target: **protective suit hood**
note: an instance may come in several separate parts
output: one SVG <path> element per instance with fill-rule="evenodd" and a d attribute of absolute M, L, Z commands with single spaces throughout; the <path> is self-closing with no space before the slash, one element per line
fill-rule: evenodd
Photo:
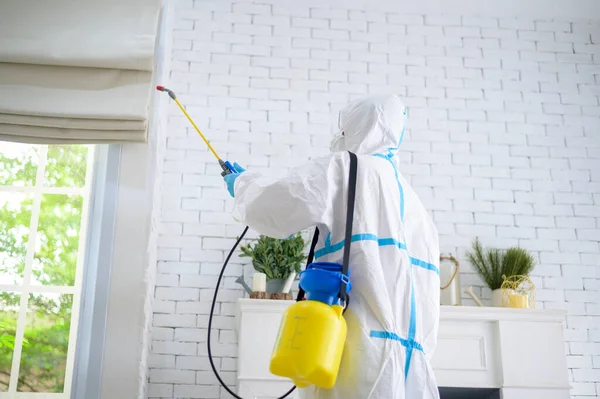
<path fill-rule="evenodd" d="M 333 139 L 331 147 L 332 152 L 345 151 L 351 151 L 360 155 L 380 154 L 392 156 L 397 152 L 402 140 L 405 128 L 406 118 L 406 108 L 397 95 L 378 95 L 360 99 L 349 104 L 340 113 L 339 122 L 340 134 Z M 344 136 L 340 136 L 343 131 Z"/>

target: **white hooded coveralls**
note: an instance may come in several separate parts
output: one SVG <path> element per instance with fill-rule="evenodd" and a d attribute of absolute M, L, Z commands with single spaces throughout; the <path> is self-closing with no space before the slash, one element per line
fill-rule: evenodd
<path fill-rule="evenodd" d="M 315 254 L 316 260 L 342 263 L 349 170 L 349 156 L 346 149 L 358 155 L 358 173 L 350 265 L 352 288 L 350 306 L 345 315 L 348 327 L 348 333 L 336 386 L 329 391 L 312 386 L 299 391 L 304 398 L 367 399 L 422 399 L 439 398 L 435 377 L 429 362 L 437 340 L 440 292 L 438 235 L 434 224 L 417 196 L 399 171 L 397 152 L 403 137 L 406 120 L 406 109 L 398 97 L 392 95 L 369 97 L 350 104 L 340 113 L 340 128 L 345 136 L 337 135 L 332 144 L 332 154 L 294 169 L 284 178 L 277 180 L 267 179 L 249 171 L 240 175 L 235 182 L 235 210 L 244 222 L 261 234 L 283 239 L 298 231 L 317 226 L 321 233 Z"/>

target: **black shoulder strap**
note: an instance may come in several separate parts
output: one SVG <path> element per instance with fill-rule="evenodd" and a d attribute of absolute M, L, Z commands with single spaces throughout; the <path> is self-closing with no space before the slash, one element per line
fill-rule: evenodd
<path fill-rule="evenodd" d="M 348 276 L 352 235 L 356 192 L 357 174 L 357 156 L 353 153 L 349 151 L 350 161 L 350 169 L 348 189 L 348 200 L 346 221 L 346 225 L 342 272 L 344 276 Z M 340 289 L 340 297 L 345 303 L 345 307 L 347 307 L 349 298 L 346 292 L 347 285 L 346 281 L 342 281 Z"/>
<path fill-rule="evenodd" d="M 344 248 L 342 273 L 346 276 L 348 276 L 350 251 L 352 234 L 356 191 L 357 173 L 357 156 L 353 153 L 349 152 L 350 160 L 350 167 L 348 191 L 348 202 L 346 222 L 345 241 Z M 318 242 L 319 234 L 318 228 L 316 228 L 313 237 L 307 261 L 307 266 L 313 262 L 314 258 L 315 249 Z M 345 302 L 345 306 L 347 307 L 349 300 L 346 290 L 346 282 L 343 281 L 340 288 L 340 298 Z M 300 301 L 304 298 L 305 292 L 300 286 L 299 288 L 296 301 Z"/>
<path fill-rule="evenodd" d="M 318 242 L 319 235 L 319 231 L 318 228 L 315 228 L 315 232 L 313 236 L 308 256 L 306 266 L 310 265 L 313 262 L 314 258 L 315 249 Z M 299 285 L 296 301 L 300 301 L 304 298 L 305 292 Z"/>

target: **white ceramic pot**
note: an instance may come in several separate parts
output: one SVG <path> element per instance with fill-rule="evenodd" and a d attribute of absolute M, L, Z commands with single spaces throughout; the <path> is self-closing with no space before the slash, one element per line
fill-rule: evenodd
<path fill-rule="evenodd" d="M 494 289 L 496 290 L 492 290 L 492 306 L 495 307 L 503 307 L 503 303 L 502 290 L 500 289 Z"/>
<path fill-rule="evenodd" d="M 503 299 L 503 294 L 502 289 L 497 289 L 492 291 L 492 306 L 495 307 L 510 307 L 509 303 L 508 302 L 508 295 L 515 294 L 515 290 L 507 289 L 507 297 Z"/>

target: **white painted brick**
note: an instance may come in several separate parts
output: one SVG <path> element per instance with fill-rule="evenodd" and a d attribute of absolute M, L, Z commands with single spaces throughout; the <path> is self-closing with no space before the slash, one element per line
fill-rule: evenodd
<path fill-rule="evenodd" d="M 317 18 L 326 19 L 340 19 L 344 20 L 348 18 L 348 10 L 342 9 L 333 9 L 328 7 L 326 8 L 310 8 L 310 15 L 311 19 L 319 19 Z"/>
<path fill-rule="evenodd" d="M 374 33 L 372 37 L 372 41 L 376 43 L 381 43 L 387 45 L 391 44 L 397 48 L 401 48 L 405 46 L 412 45 L 425 45 L 426 38 L 422 36 L 409 35 L 404 33 L 397 34 L 395 33 L 391 33 L 384 36 L 385 32 L 378 33 Z M 437 36 L 438 40 L 444 37 L 442 36 Z M 365 36 L 366 39 L 370 36 Z M 450 48 L 446 49 L 449 50 Z"/>
<path fill-rule="evenodd" d="M 367 21 L 350 20 L 352 21 L 344 20 L 339 20 L 333 19 L 335 20 L 331 20 L 331 30 L 343 30 L 353 32 L 367 32 Z M 342 39 L 341 37 L 336 36 L 335 39 L 337 40 Z"/>
<path fill-rule="evenodd" d="M 442 26 L 461 26 L 461 16 L 445 15 L 425 15 L 425 25 Z"/>
<path fill-rule="evenodd" d="M 489 155 L 483 154 L 476 154 L 465 157 L 459 154 L 452 154 L 452 163 L 459 165 L 468 165 L 487 166 L 491 166 L 492 162 Z M 440 156 L 440 153 L 435 156 Z"/>
<path fill-rule="evenodd" d="M 552 42 L 554 39 L 554 32 L 548 32 L 528 31 L 518 30 L 518 36 L 520 40 L 528 41 L 541 42 Z"/>
<path fill-rule="evenodd" d="M 561 251 L 577 251 L 581 253 L 589 252 L 590 253 L 598 253 L 599 243 L 588 237 L 588 241 L 586 241 L 581 238 L 578 229 L 578 240 L 576 241 L 561 240 L 560 247 Z"/>
<path fill-rule="evenodd" d="M 598 96 L 590 95 L 585 95 L 565 94 L 561 94 L 561 102 L 564 104 L 570 104 L 587 105 L 596 106 L 598 103 Z"/>
<path fill-rule="evenodd" d="M 454 201 L 453 206 L 455 210 L 460 211 L 486 212 L 492 212 L 493 208 L 493 203 L 488 201 L 472 200 L 474 201 L 466 200 L 461 200 L 459 201 Z"/>
<path fill-rule="evenodd" d="M 483 38 L 487 38 L 510 39 L 517 39 L 517 32 L 513 30 L 502 29 L 492 28 L 483 27 L 481 30 L 481 34 Z"/>
<path fill-rule="evenodd" d="M 476 27 L 455 27 L 446 25 L 443 29 L 445 35 L 451 37 L 474 38 L 481 38 L 481 32 L 480 28 Z"/>
<path fill-rule="evenodd" d="M 221 361 L 221 370 L 226 371 L 236 371 L 237 369 L 237 360 L 233 358 L 222 358 Z"/>
<path fill-rule="evenodd" d="M 151 336 L 153 340 L 162 341 L 172 341 L 174 336 L 174 329 L 172 328 L 152 327 L 152 331 Z M 155 307 L 154 306 L 153 310 L 156 314 L 157 311 Z M 173 310 L 168 313 L 173 313 L 174 310 Z M 155 303 L 157 302 L 156 300 Z"/>
<path fill-rule="evenodd" d="M 263 67 L 278 68 L 285 68 L 289 67 L 290 63 L 289 59 L 285 58 L 266 57 L 260 56 L 253 56 L 251 61 L 253 66 Z"/>
<path fill-rule="evenodd" d="M 261 15 L 255 15 L 252 19 L 252 24 L 255 25 L 278 26 L 290 26 L 290 18 L 286 16 L 275 16 L 269 15 L 271 16 Z"/>
<path fill-rule="evenodd" d="M 184 287 L 207 288 L 214 287 L 217 281 L 217 277 L 213 276 L 187 275 L 189 276 L 182 277 L 180 283 L 180 287 Z"/>
<path fill-rule="evenodd" d="M 155 283 L 157 287 L 171 287 L 178 286 L 179 282 L 179 277 L 178 275 L 170 274 L 158 274 L 156 277 L 156 281 Z"/>
<path fill-rule="evenodd" d="M 199 295 L 199 291 L 196 289 L 183 289 L 177 288 L 157 287 L 155 293 L 155 298 L 159 299 L 170 300 L 193 300 L 197 299 Z"/>
<path fill-rule="evenodd" d="M 397 13 L 387 13 L 387 21 L 392 24 L 409 25 L 424 25 L 424 19 L 422 15 L 409 14 L 403 13 L 395 14 Z"/>
<path fill-rule="evenodd" d="M 485 58 L 464 58 L 464 66 L 468 68 L 501 68 L 501 59 Z"/>
<path fill-rule="evenodd" d="M 558 240 L 536 239 L 519 239 L 519 245 L 524 248 L 530 251 L 558 251 Z M 558 276 L 562 275 L 561 274 L 559 269 Z"/>
<path fill-rule="evenodd" d="M 168 384 L 148 383 L 148 398 L 158 398 L 160 397 L 171 398 L 173 394 L 174 387 L 172 384 Z"/>
<path fill-rule="evenodd" d="M 488 17 L 480 16 L 462 16 L 462 26 L 471 26 L 489 28 L 495 28 L 499 26 L 499 22 L 497 18 Z M 506 25 L 501 27 L 506 28 Z"/>
<path fill-rule="evenodd" d="M 535 26 L 537 31 L 558 32 L 571 32 L 571 23 L 554 21 L 550 22 L 546 21 L 536 21 Z"/>
<path fill-rule="evenodd" d="M 242 87 L 230 87 L 229 91 L 233 97 L 251 98 L 256 99 L 269 99 L 269 94 L 268 90 L 262 89 L 258 89 Z"/>
<path fill-rule="evenodd" d="M 496 228 L 493 226 L 471 225 L 456 224 L 456 228 L 457 234 L 469 237 L 494 237 L 496 234 Z"/>
<path fill-rule="evenodd" d="M 271 52 L 273 57 L 284 58 L 289 58 L 293 60 L 298 58 L 302 58 L 306 59 L 310 57 L 310 53 L 309 49 L 305 48 L 294 48 L 288 47 L 286 48 L 273 48 Z"/>
<path fill-rule="evenodd" d="M 237 355 L 237 344 L 223 344 L 214 342 L 216 343 L 211 343 L 211 347 L 212 353 L 214 357 L 233 357 Z M 206 345 L 200 345 L 198 348 L 198 354 L 202 356 L 207 355 Z"/>
<path fill-rule="evenodd" d="M 376 22 L 368 22 L 367 27 L 367 31 L 370 33 L 379 34 L 384 33 L 400 35 L 406 35 L 406 26 L 402 25 L 383 24 Z M 423 42 L 423 37 L 413 37 L 410 42 L 418 41 Z"/>
<path fill-rule="evenodd" d="M 188 327 L 195 326 L 195 319 L 193 315 L 177 315 L 169 314 L 171 315 L 163 314 L 155 314 L 154 316 L 153 325 L 159 327 Z"/>
<path fill-rule="evenodd" d="M 593 204 L 593 198 L 591 194 L 583 193 L 555 193 L 555 203 L 560 204 Z"/>
<path fill-rule="evenodd" d="M 592 54 L 573 54 L 563 53 L 559 53 L 558 52 L 557 57 L 558 62 L 564 62 L 587 63 L 592 63 L 593 59 Z"/>
<path fill-rule="evenodd" d="M 495 39 L 485 38 L 487 39 L 479 38 L 463 38 L 463 42 L 465 49 L 495 49 L 500 48 L 500 39 Z M 475 56 L 481 55 L 481 51 L 474 52 Z M 454 48 L 453 51 L 457 51 Z"/>
<path fill-rule="evenodd" d="M 561 267 L 557 265 L 546 265 L 543 267 L 536 268 L 530 273 L 534 276 L 543 276 L 541 277 L 555 276 L 553 277 L 561 276 Z M 555 297 L 549 300 L 558 300 L 562 302 L 564 307 L 564 295 L 562 295 L 557 299 L 555 295 Z M 547 302 L 549 299 L 546 299 Z M 573 266 L 568 266 L 571 267 Z"/>
<path fill-rule="evenodd" d="M 418 26 L 407 26 L 407 35 L 428 36 L 443 36 L 443 31 L 442 27 L 436 26 Z"/>
<path fill-rule="evenodd" d="M 199 271 L 199 263 L 181 262 L 158 262 L 158 272 L 161 273 L 191 274 L 197 274 Z"/>
<path fill-rule="evenodd" d="M 580 258 L 579 253 L 562 252 L 558 253 L 542 252 L 540 261 L 544 264 L 548 264 L 549 265 L 553 264 L 570 265 L 578 265 L 580 262 Z"/>
<path fill-rule="evenodd" d="M 186 370 L 211 370 L 211 368 L 208 357 L 184 356 L 178 356 L 176 360 L 176 368 Z M 220 359 L 214 359 L 216 362 L 215 366 L 219 367 L 218 360 Z"/>
<path fill-rule="evenodd" d="M 235 15 L 253 14 L 262 15 L 267 15 L 271 13 L 270 5 L 261 4 L 245 3 L 234 3 L 233 6 L 233 11 Z"/>
<path fill-rule="evenodd" d="M 569 54 L 573 53 L 573 44 L 569 43 L 549 42 L 538 42 L 537 47 L 538 51 L 542 52 L 565 53 Z"/>
<path fill-rule="evenodd" d="M 185 385 L 181 384 L 175 386 L 174 395 L 175 398 L 191 398 L 208 399 L 219 398 L 219 385 Z M 188 371 L 193 374 L 193 371 Z M 196 381 L 191 381 L 192 384 Z M 212 371 L 210 374 L 212 375 Z"/>
<path fill-rule="evenodd" d="M 498 202 L 494 202 L 493 207 L 494 211 L 499 213 L 514 214 L 518 214 L 533 215 L 533 206 L 530 204 L 518 203 Z"/>
<path fill-rule="evenodd" d="M 516 238 L 520 239 L 535 238 L 536 236 L 536 228 L 516 227 L 507 227 L 499 226 L 497 229 L 497 233 L 498 237 L 509 238 Z"/>
<path fill-rule="evenodd" d="M 199 342 L 203 343 L 207 341 L 207 329 L 189 328 L 176 328 L 174 337 L 175 341 L 186 342 Z"/>
<path fill-rule="evenodd" d="M 452 185 L 456 187 L 469 187 L 477 189 L 487 189 L 491 188 L 491 179 L 487 178 L 469 177 L 452 177 Z"/>
<path fill-rule="evenodd" d="M 514 225 L 514 221 L 512 215 L 492 214 L 483 213 L 479 214 L 475 214 L 475 220 L 476 224 L 486 225 L 505 226 L 510 226 Z"/>
<path fill-rule="evenodd" d="M 174 355 L 195 355 L 197 346 L 195 343 L 187 343 L 164 341 L 154 341 L 152 344 L 153 353 L 159 354 Z"/>
<path fill-rule="evenodd" d="M 252 43 L 256 45 L 264 46 L 268 46 L 274 48 L 274 49 L 290 47 L 293 39 L 291 37 L 281 36 L 277 36 L 273 37 L 269 36 L 254 36 L 252 39 Z"/>

